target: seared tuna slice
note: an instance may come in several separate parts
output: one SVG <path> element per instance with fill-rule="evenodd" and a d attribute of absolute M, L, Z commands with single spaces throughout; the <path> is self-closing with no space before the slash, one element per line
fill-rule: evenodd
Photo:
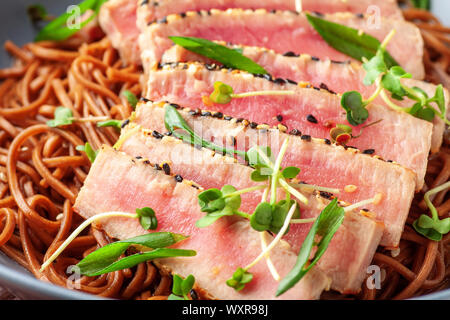
<path fill-rule="evenodd" d="M 215 10 L 196 12 L 191 12 L 181 15 L 170 15 L 162 21 L 158 21 L 145 28 L 139 37 L 143 67 L 148 69 L 152 64 L 160 61 L 163 53 L 174 44 L 168 36 L 190 36 L 245 45 L 265 47 L 280 53 L 291 51 L 298 54 L 303 53 L 314 55 L 320 58 L 327 58 L 338 61 L 346 61 L 351 60 L 348 56 L 335 50 L 327 44 L 308 22 L 305 12 L 300 14 L 290 11 L 275 11 L 270 13 L 263 9 L 254 11 L 238 9 L 230 9 L 226 11 Z M 381 41 L 389 34 L 392 29 L 396 29 L 397 33 L 389 44 L 387 48 L 396 61 L 417 79 L 423 79 L 424 75 L 423 56 L 423 41 L 419 29 L 411 23 L 395 19 L 381 19 L 379 28 L 374 28 L 369 21 L 370 17 L 359 16 L 349 13 L 338 13 L 323 16 L 325 19 L 363 31 L 375 37 Z"/>
<path fill-rule="evenodd" d="M 238 267 L 244 267 L 261 253 L 260 235 L 250 227 L 248 222 L 237 219 L 222 219 L 208 228 L 196 228 L 194 223 L 204 215 L 200 210 L 197 197 L 200 191 L 193 187 L 192 183 L 176 179 L 142 160 L 138 160 L 105 146 L 97 157 L 79 194 L 74 208 L 86 219 L 102 212 L 116 211 L 135 212 L 136 208 L 149 207 L 154 208 L 158 221 L 158 231 L 167 231 L 189 235 L 188 239 L 178 244 L 178 248 L 191 249 L 197 252 L 196 257 L 163 259 L 156 262 L 175 273 L 185 277 L 191 274 L 195 276 L 197 285 L 206 291 L 215 298 L 240 300 L 245 299 L 273 299 L 278 283 L 272 277 L 264 261 L 260 261 L 251 271 L 254 277 L 251 283 L 243 290 L 238 292 L 226 285 L 226 281 Z M 329 284 L 329 279 L 318 267 L 314 269 L 293 288 L 279 298 L 284 299 L 318 299 L 321 293 Z M 128 219 L 110 218 L 101 223 L 104 229 L 112 238 L 125 239 L 146 233 L 136 219 Z M 280 275 L 285 276 L 296 262 L 297 256 L 283 240 L 271 252 L 270 256 Z M 269 241 L 274 238 L 267 234 Z"/>
<path fill-rule="evenodd" d="M 415 182 L 415 176 L 413 172 L 399 165 L 383 161 L 376 157 L 355 150 L 329 144 L 328 140 L 311 138 L 307 136 L 302 136 L 300 132 L 294 131 L 291 136 L 289 147 L 284 158 L 283 167 L 295 166 L 301 169 L 298 179 L 311 184 L 340 190 L 339 199 L 351 203 L 355 203 L 372 198 L 378 194 L 382 195 L 379 202 L 366 207 L 377 214 L 377 219 L 383 222 L 386 227 L 381 244 L 387 246 L 394 247 L 398 245 L 414 194 Z M 270 146 L 276 155 L 282 143 L 289 136 L 277 130 L 261 126 L 253 130 L 247 120 L 237 119 L 222 115 L 220 119 L 216 114 L 199 110 L 192 110 L 178 109 L 180 113 L 194 131 L 205 139 L 220 145 L 226 145 L 228 149 L 246 150 L 255 145 Z M 153 104 L 149 103 L 138 106 L 134 119 L 134 123 L 144 128 L 150 128 L 160 133 L 165 133 L 164 118 L 165 111 L 164 104 Z M 174 150 L 174 156 L 177 157 L 177 150 Z"/>
<path fill-rule="evenodd" d="M 376 89 L 375 85 L 369 86 L 365 86 L 363 83 L 366 73 L 360 64 L 350 63 L 339 63 L 328 60 L 321 60 L 306 54 L 298 56 L 289 52 L 283 54 L 279 54 L 271 50 L 263 48 L 233 45 L 229 45 L 230 48 L 242 50 L 243 54 L 253 60 L 264 68 L 270 74 L 275 78 L 279 78 L 290 79 L 297 82 L 310 82 L 314 87 L 327 88 L 332 91 L 339 93 L 355 90 L 361 93 L 366 98 L 371 96 Z M 199 61 L 212 64 L 216 62 L 191 52 L 179 46 L 174 46 L 164 53 L 162 63 L 180 62 Z M 438 152 L 442 144 L 445 127 L 445 123 L 440 117 L 435 117 L 433 124 L 434 124 L 431 148 L 432 153 Z M 402 82 L 409 87 L 418 87 L 425 91 L 430 97 L 434 96 L 436 89 L 435 85 L 427 82 L 411 79 L 402 79 Z M 407 98 L 402 101 L 396 101 L 396 104 L 407 107 L 413 106 L 415 102 Z M 378 97 L 375 101 L 376 104 L 387 105 L 382 98 Z M 444 88 L 447 109 L 449 101 L 448 96 L 448 91 Z M 222 42 L 221 45 L 227 45 Z"/>
<path fill-rule="evenodd" d="M 111 0 L 102 5 L 99 16 L 101 25 L 111 41 L 114 47 L 118 49 L 122 58 L 129 63 L 140 64 L 140 53 L 138 45 L 139 25 L 144 27 L 150 22 L 161 19 L 171 14 L 192 11 L 215 9 L 241 8 L 246 9 L 265 8 L 269 10 L 295 10 L 295 2 L 290 0 L 267 0 L 263 1 L 251 0 L 214 0 L 176 1 L 172 0 L 156 1 L 130 0 Z M 402 14 L 395 0 L 350 0 L 346 1 L 338 0 L 302 0 L 304 11 L 328 13 L 343 12 L 364 13 L 379 9 L 380 15 L 403 20 Z"/>
<path fill-rule="evenodd" d="M 295 95 L 285 96 L 262 96 L 239 99 L 233 99 L 229 104 L 223 105 L 217 104 L 209 105 L 208 109 L 238 118 L 244 118 L 255 124 L 266 124 L 284 127 L 289 131 L 296 129 L 307 135 L 318 138 L 330 138 L 330 128 L 337 124 L 348 124 L 345 112 L 340 103 L 340 96 L 323 89 L 308 88 L 305 84 L 298 85 L 282 79 L 265 78 L 234 70 L 218 69 L 211 65 L 205 66 L 197 63 L 185 64 L 164 65 L 161 69 L 150 71 L 144 96 L 152 101 L 170 101 L 186 107 L 203 108 L 203 96 L 209 96 L 213 91 L 213 86 L 216 81 L 220 81 L 233 87 L 235 93 L 254 91 L 277 90 L 296 90 Z M 350 145 L 362 150 L 376 154 L 387 160 L 393 160 L 414 171 L 417 175 L 417 190 L 422 189 L 430 148 L 433 125 L 429 122 L 414 117 L 408 114 L 375 104 L 367 107 L 370 115 L 366 123 L 367 124 L 383 119 L 380 123 L 365 129 L 360 137 L 350 141 Z M 353 131 L 354 135 L 359 135 L 361 125 Z"/>
<path fill-rule="evenodd" d="M 259 185 L 249 178 L 253 170 L 249 167 L 237 163 L 234 159 L 223 156 L 206 149 L 197 149 L 172 137 L 163 137 L 150 130 L 142 130 L 132 135 L 121 146 L 120 150 L 134 157 L 138 157 L 154 163 L 168 163 L 172 172 L 202 185 L 205 189 L 216 188 L 220 189 L 225 185 L 232 185 L 239 190 Z M 348 214 L 342 226 L 335 235 L 326 252 L 317 265 L 332 279 L 331 288 L 344 293 L 355 293 L 360 290 L 362 282 L 367 275 L 367 269 L 379 244 L 383 231 L 383 224 L 359 213 L 353 212 Z M 310 224 L 292 225 L 288 234 L 285 238 L 294 249 L 297 254 L 310 228 Z M 262 191 L 243 194 L 241 210 L 251 213 L 261 201 Z M 326 199 L 322 199 L 318 202 L 314 201 L 307 206 L 301 205 L 302 218 L 313 218 L 318 215 L 326 202 Z M 324 200 L 324 204 L 319 203 Z"/>

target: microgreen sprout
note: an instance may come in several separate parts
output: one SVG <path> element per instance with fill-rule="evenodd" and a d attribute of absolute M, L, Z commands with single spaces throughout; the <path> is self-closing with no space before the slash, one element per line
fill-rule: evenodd
<path fill-rule="evenodd" d="M 380 96 L 387 106 L 397 111 L 408 113 L 415 117 L 431 122 L 436 115 L 448 124 L 450 124 L 446 117 L 446 112 L 444 92 L 442 85 L 437 85 L 434 97 L 429 97 L 425 91 L 417 87 L 408 87 L 401 79 L 410 78 L 413 76 L 399 66 L 392 66 L 388 64 L 386 46 L 395 34 L 395 30 L 392 30 L 380 46 L 375 56 L 368 60 L 366 59 L 363 65 L 366 73 L 363 83 L 368 86 L 375 84 L 376 89 L 370 98 L 364 100 L 360 93 L 356 91 L 347 92 L 342 95 L 341 104 L 347 113 L 347 119 L 351 125 L 359 125 L 365 122 L 369 115 L 366 107 Z M 405 97 L 414 101 L 414 105 L 410 107 L 402 107 L 396 104 L 392 99 L 402 101 Z"/>
<path fill-rule="evenodd" d="M 91 163 L 93 163 L 95 160 L 97 156 L 99 151 L 93 149 L 89 142 L 88 143 L 87 141 L 85 145 L 80 145 L 76 147 L 76 150 L 83 152 L 85 152 L 87 156 Z"/>
<path fill-rule="evenodd" d="M 57 107 L 54 112 L 54 119 L 50 120 L 45 123 L 50 127 L 57 127 L 70 125 L 76 122 L 81 123 L 98 122 L 110 120 L 107 116 L 94 117 L 78 118 L 73 116 L 73 112 L 70 108 L 62 107 Z"/>
<path fill-rule="evenodd" d="M 294 95 L 296 91 L 288 90 L 279 90 L 257 91 L 252 92 L 240 93 L 236 94 L 231 86 L 218 81 L 214 83 L 214 90 L 209 97 L 203 97 L 203 101 L 205 105 L 209 106 L 214 103 L 219 104 L 226 104 L 230 103 L 234 99 L 245 98 L 259 96 L 275 96 Z"/>
<path fill-rule="evenodd" d="M 134 219 L 138 219 L 142 227 L 146 230 L 152 229 L 156 229 L 157 224 L 156 218 L 152 209 L 145 207 L 147 208 L 137 209 L 135 214 L 122 212 L 111 212 L 101 213 L 91 217 L 78 226 L 72 233 L 59 247 L 42 265 L 40 270 L 41 272 L 47 268 L 65 249 L 83 230 L 93 223 L 101 220 L 106 218 L 119 217 L 129 218 Z"/>
<path fill-rule="evenodd" d="M 195 283 L 195 277 L 192 275 L 190 275 L 184 279 L 181 276 L 177 275 L 173 275 L 173 280 L 172 293 L 173 294 L 169 295 L 168 300 L 192 300 L 189 295 Z"/>
<path fill-rule="evenodd" d="M 330 131 L 330 135 L 332 142 L 336 143 L 340 145 L 347 145 L 352 139 L 356 139 L 360 137 L 365 129 L 381 122 L 383 119 L 379 120 L 363 126 L 363 127 L 360 128 L 360 131 L 358 135 L 353 135 L 353 131 L 352 127 L 349 126 L 344 124 L 337 124 L 336 127 L 332 128 Z"/>
<path fill-rule="evenodd" d="M 427 192 L 426 191 L 424 198 L 425 202 L 430 210 L 432 216 L 425 215 L 421 215 L 413 224 L 414 229 L 419 233 L 424 236 L 431 240 L 437 241 L 441 241 L 443 236 L 450 232 L 450 218 L 440 220 L 439 215 L 437 210 L 430 199 L 431 196 L 438 193 L 450 188 L 450 182 L 448 182 Z"/>

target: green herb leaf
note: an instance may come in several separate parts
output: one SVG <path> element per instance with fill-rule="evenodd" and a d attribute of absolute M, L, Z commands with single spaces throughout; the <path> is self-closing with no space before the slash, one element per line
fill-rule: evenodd
<path fill-rule="evenodd" d="M 224 83 L 218 81 L 214 83 L 214 90 L 209 97 L 210 100 L 215 103 L 220 104 L 227 104 L 231 102 L 232 98 L 232 96 L 231 96 L 234 92 L 232 87 Z"/>
<path fill-rule="evenodd" d="M 242 268 L 238 268 L 234 273 L 232 277 L 228 280 L 226 282 L 227 285 L 233 288 L 237 291 L 242 291 L 240 290 L 244 289 L 245 285 L 246 284 L 252 281 L 254 275 L 250 273 Z"/>
<path fill-rule="evenodd" d="M 85 0 L 78 5 L 81 14 L 83 14 L 88 10 L 93 10 L 94 12 L 91 16 L 80 24 L 80 29 L 68 26 L 67 24 L 68 20 L 74 18 L 74 13 L 67 12 L 55 19 L 44 27 L 35 38 L 35 41 L 41 41 L 45 40 L 60 41 L 66 40 L 75 34 L 82 28 L 94 19 L 97 15 L 100 9 L 101 5 L 108 0 Z"/>
<path fill-rule="evenodd" d="M 190 37 L 177 37 L 173 36 L 169 37 L 174 43 L 188 50 L 221 63 L 226 67 L 241 70 L 255 74 L 267 74 L 266 70 L 255 62 L 236 50 L 231 49 L 205 39 Z"/>
<path fill-rule="evenodd" d="M 202 146 L 211 150 L 225 154 L 232 155 L 236 154 L 243 158 L 246 158 L 246 153 L 242 151 L 231 149 L 227 149 L 205 140 L 198 136 L 190 127 L 183 118 L 178 112 L 175 107 L 171 106 L 170 104 L 166 104 L 165 109 L 166 111 L 164 120 L 166 129 L 173 134 L 173 136 L 193 145 L 198 146 Z M 178 132 L 177 130 L 182 130 L 188 134 Z"/>
<path fill-rule="evenodd" d="M 97 123 L 97 127 L 113 127 L 117 129 L 121 130 L 121 128 L 123 121 L 119 120 L 109 120 L 105 121 L 102 121 Z"/>
<path fill-rule="evenodd" d="M 428 103 L 435 102 L 436 102 L 440 111 L 442 115 L 445 115 L 446 111 L 445 99 L 443 85 L 441 84 L 437 86 L 434 97 L 428 100 Z"/>
<path fill-rule="evenodd" d="M 127 100 L 130 105 L 131 106 L 134 111 L 139 101 L 135 94 L 128 90 L 127 90 L 122 93 L 122 94 Z"/>
<path fill-rule="evenodd" d="M 393 96 L 397 97 L 397 100 L 402 100 L 402 97 L 406 95 L 406 91 L 403 88 L 401 81 L 402 78 L 412 78 L 411 74 L 407 73 L 404 69 L 398 66 L 394 66 L 385 74 L 384 74 L 381 81 L 384 88 L 393 94 Z"/>
<path fill-rule="evenodd" d="M 363 58 L 372 59 L 376 54 L 381 44 L 379 40 L 365 33 L 360 34 L 360 32 L 356 29 L 332 22 L 307 14 L 308 21 L 326 42 L 335 49 L 359 61 L 363 62 Z M 398 64 L 387 51 L 386 53 L 385 60 L 388 68 L 398 65 Z"/>
<path fill-rule="evenodd" d="M 427 10 L 430 10 L 431 8 L 431 1 L 429 0 L 411 0 L 413 4 L 416 8 Z"/>
<path fill-rule="evenodd" d="M 221 190 L 215 189 L 210 189 L 203 192 L 199 194 L 198 198 L 200 207 L 202 212 L 207 212 L 207 215 L 196 222 L 196 226 L 199 228 L 203 228 L 210 225 L 219 219 L 225 216 L 230 216 L 234 215 L 241 205 L 241 199 L 240 195 L 234 196 L 228 196 L 237 191 L 233 186 L 225 185 Z"/>
<path fill-rule="evenodd" d="M 74 120 L 72 111 L 68 108 L 63 107 L 59 107 L 55 109 L 54 114 L 54 119 L 52 120 L 47 121 L 47 125 L 50 127 L 57 127 L 66 125 L 70 125 L 72 124 Z"/>
<path fill-rule="evenodd" d="M 301 170 L 299 168 L 295 167 L 286 167 L 282 172 L 283 177 L 287 179 L 292 179 L 296 178 L 298 174 L 299 174 Z"/>
<path fill-rule="evenodd" d="M 384 54 L 383 56 L 382 50 L 378 50 L 375 56 L 367 62 L 363 64 L 363 67 L 366 71 L 366 76 L 363 81 L 364 85 L 368 86 L 373 84 L 380 74 L 387 72 L 387 68 L 386 64 L 384 60 Z"/>
<path fill-rule="evenodd" d="M 194 275 L 190 275 L 184 279 L 181 276 L 177 275 L 173 275 L 173 282 L 172 293 L 169 297 L 168 300 L 190 300 L 188 296 L 194 285 L 195 281 Z"/>
<path fill-rule="evenodd" d="M 80 268 L 81 274 L 91 276 L 111 272 L 107 270 L 117 271 L 120 265 L 128 264 L 129 265 L 146 257 L 131 258 L 131 260 L 125 261 L 120 264 L 115 264 L 116 260 L 131 246 L 140 246 L 153 249 L 158 249 L 167 247 L 172 245 L 187 238 L 186 236 L 167 232 L 155 232 L 126 240 L 114 242 L 92 252 L 76 265 Z M 154 259 L 154 256 L 159 255 L 174 256 L 174 254 L 192 254 L 192 252 L 185 252 L 159 251 L 147 257 Z M 121 269 L 127 268 L 126 266 Z"/>
<path fill-rule="evenodd" d="M 257 231 L 261 232 L 266 231 L 270 231 L 277 234 L 283 226 L 290 208 L 295 204 L 294 200 L 287 201 L 283 200 L 273 205 L 267 202 L 261 202 L 257 207 L 252 215 L 251 214 L 250 221 L 251 227 Z M 297 207 L 293 217 L 300 217 L 300 212 Z M 290 230 L 288 229 L 286 233 Z"/>
<path fill-rule="evenodd" d="M 350 124 L 356 126 L 361 124 L 365 122 L 369 116 L 366 106 L 360 93 L 356 91 L 351 91 L 343 94 L 341 100 L 341 106 L 346 110 L 347 114 L 347 119 Z"/>
<path fill-rule="evenodd" d="M 85 152 L 87 156 L 91 163 L 92 163 L 95 161 L 97 154 L 98 156 L 99 151 L 94 150 L 89 143 L 90 142 L 85 142 L 87 143 L 83 146 L 81 145 L 76 147 L 76 150 L 83 152 Z"/>
<path fill-rule="evenodd" d="M 325 252 L 334 235 L 344 220 L 345 213 L 344 209 L 339 206 L 335 198 L 321 213 L 312 226 L 308 234 L 303 243 L 298 256 L 296 264 L 289 274 L 281 281 L 277 290 L 276 296 L 279 296 L 297 284 L 316 264 Z M 317 250 L 314 255 L 309 264 L 308 263 L 313 247 L 317 245 Z M 322 237 L 318 244 L 315 243 L 316 236 Z"/>
<path fill-rule="evenodd" d="M 266 181 L 270 178 L 271 174 L 263 174 L 262 175 L 261 170 L 257 169 L 258 170 L 254 170 L 251 175 L 251 180 L 255 182 L 262 182 Z"/>
<path fill-rule="evenodd" d="M 141 226 L 146 230 L 156 230 L 158 226 L 158 223 L 154 210 L 148 207 L 145 207 L 140 209 L 136 209 L 136 214 L 138 215 Z"/>

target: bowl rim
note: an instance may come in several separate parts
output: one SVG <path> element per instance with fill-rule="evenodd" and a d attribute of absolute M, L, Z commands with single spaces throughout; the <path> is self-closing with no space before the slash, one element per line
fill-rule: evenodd
<path fill-rule="evenodd" d="M 29 274 L 24 273 L 18 270 L 0 263 L 0 284 L 6 286 L 10 289 L 17 290 L 25 296 L 32 296 L 36 299 L 78 300 L 104 300 L 105 298 L 75 290 L 72 290 L 55 285 L 51 283 L 45 282 L 38 279 Z M 413 298 L 412 300 L 450 300 L 450 288 L 441 291 L 426 295 Z"/>

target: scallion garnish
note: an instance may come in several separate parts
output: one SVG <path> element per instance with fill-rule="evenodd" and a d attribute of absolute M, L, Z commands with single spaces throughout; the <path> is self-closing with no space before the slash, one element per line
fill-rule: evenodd
<path fill-rule="evenodd" d="M 93 12 L 87 19 L 80 23 L 79 27 L 69 26 L 68 21 L 73 18 L 74 13 L 67 12 L 58 17 L 45 26 L 38 34 L 35 39 L 35 41 L 51 40 L 52 41 L 61 41 L 65 40 L 69 38 L 75 34 L 81 29 L 94 19 L 98 14 L 101 7 L 107 0 L 85 0 L 78 5 L 80 15 L 83 14 L 90 10 Z"/>
<path fill-rule="evenodd" d="M 114 243 L 104 247 L 92 253 L 80 262 L 78 266 L 82 269 L 82 274 L 91 275 L 97 275 L 127 268 L 131 267 L 141 262 L 153 259 L 165 258 L 182 255 L 191 256 L 196 254 L 192 252 L 184 252 L 187 250 L 161 249 L 161 245 L 168 246 L 186 238 L 184 236 L 167 233 L 152 233 L 152 234 Z M 97 214 L 86 220 L 75 229 L 71 234 L 47 260 L 42 265 L 40 271 L 45 270 L 85 228 L 94 222 L 107 218 L 120 217 L 135 219 L 139 219 L 140 224 L 145 230 L 156 229 L 157 225 L 156 217 L 154 211 L 150 208 L 146 207 L 141 209 L 137 209 L 135 214 L 123 212 L 109 212 Z M 127 250 L 130 245 L 138 245 L 155 249 L 160 249 L 142 254 L 137 254 L 120 260 L 115 262 L 116 259 Z M 169 243 L 167 237 L 170 235 L 173 242 Z"/>
<path fill-rule="evenodd" d="M 192 250 L 165 248 L 188 238 L 182 235 L 166 232 L 155 232 L 130 239 L 116 242 L 107 245 L 93 252 L 80 261 L 76 266 L 80 268 L 80 274 L 88 276 L 96 276 L 133 267 L 142 262 L 157 259 L 176 257 L 186 257 L 195 256 L 196 252 Z M 138 253 L 119 259 L 130 247 L 136 248 L 143 252 Z"/>
<path fill-rule="evenodd" d="M 310 15 L 311 14 L 306 14 L 308 21 L 324 40 L 333 48 L 359 61 L 363 62 L 364 58 L 369 59 L 373 58 L 376 54 L 381 44 L 379 40 L 365 33 L 361 33 L 359 30 Z M 384 59 L 389 68 L 399 65 L 386 50 L 384 53 Z"/>
<path fill-rule="evenodd" d="M 266 70 L 255 62 L 236 50 L 231 49 L 205 39 L 190 37 L 183 37 L 173 36 L 169 37 L 174 43 L 190 51 L 211 59 L 222 64 L 227 68 L 231 68 L 245 71 L 254 74 L 267 74 Z"/>

